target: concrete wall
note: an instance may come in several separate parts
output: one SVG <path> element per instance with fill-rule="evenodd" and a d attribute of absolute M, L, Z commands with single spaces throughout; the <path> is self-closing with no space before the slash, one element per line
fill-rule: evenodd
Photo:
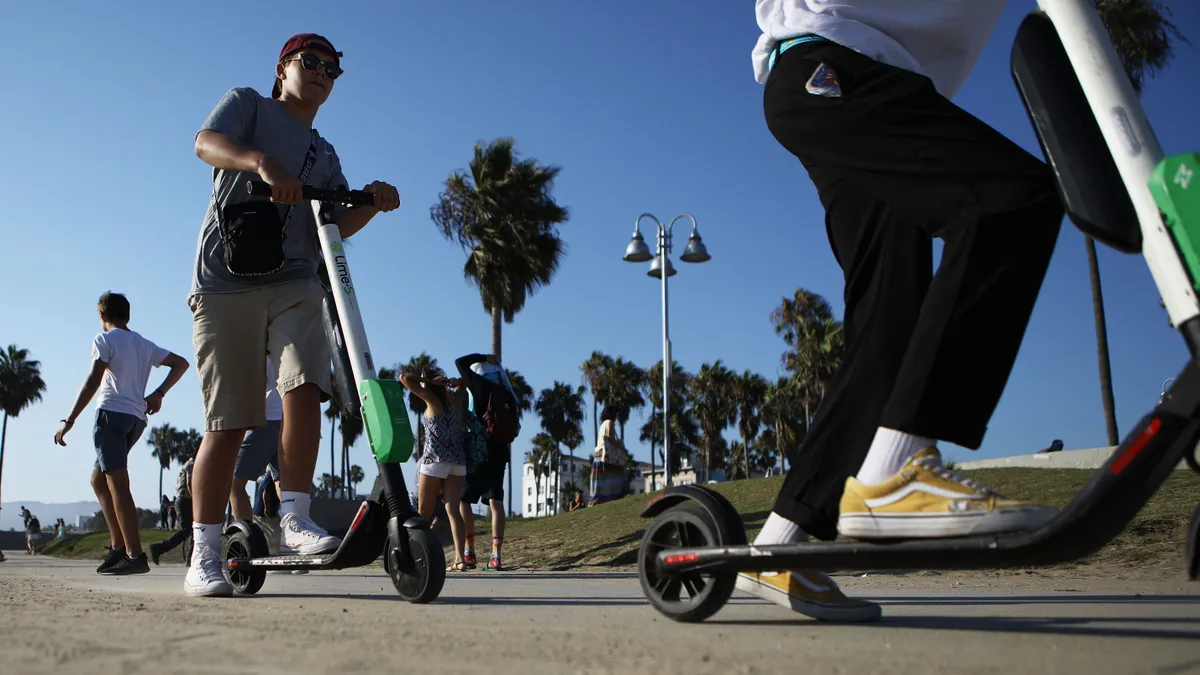
<path fill-rule="evenodd" d="M 966 470 L 992 468 L 1049 468 L 1094 470 L 1102 467 L 1116 449 L 1116 446 L 1064 451 L 1053 453 L 1022 455 L 972 461 L 957 462 L 956 467 Z M 1182 461 L 1176 470 L 1188 469 L 1187 465 Z"/>

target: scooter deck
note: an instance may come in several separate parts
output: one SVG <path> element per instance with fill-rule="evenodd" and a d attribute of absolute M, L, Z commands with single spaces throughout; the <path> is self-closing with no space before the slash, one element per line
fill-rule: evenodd
<path fill-rule="evenodd" d="M 748 545 L 669 549 L 656 554 L 654 564 L 659 574 L 674 575 L 698 571 L 759 571 L 795 569 L 849 570 L 898 569 L 946 570 L 1034 566 L 1074 561 L 1094 552 L 1119 535 L 1187 454 L 1195 452 L 1200 434 L 1200 420 L 1195 417 L 1200 399 L 1200 372 L 1190 363 L 1157 409 L 1144 418 L 1064 511 L 1040 528 L 1031 531 L 947 539 L 888 542 L 845 541 L 767 546 Z M 673 495 L 665 494 L 658 498 L 669 502 Z M 646 511 L 658 511 L 652 501 Z"/>
<path fill-rule="evenodd" d="M 365 500 L 361 504 L 345 536 L 335 551 L 321 554 L 305 555 L 291 554 L 229 559 L 226 564 L 230 570 L 332 570 L 363 566 L 375 560 L 382 554 L 387 535 L 385 508 L 377 502 Z"/>

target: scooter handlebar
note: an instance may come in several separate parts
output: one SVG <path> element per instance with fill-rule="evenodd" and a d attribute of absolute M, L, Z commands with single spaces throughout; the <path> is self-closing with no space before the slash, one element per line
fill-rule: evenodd
<path fill-rule="evenodd" d="M 308 200 L 314 200 L 327 203 L 334 203 L 352 206 L 372 206 L 374 202 L 374 195 L 360 190 L 334 190 L 312 187 L 307 185 L 302 187 L 302 198 Z M 246 184 L 247 190 L 251 195 L 269 197 L 272 193 L 271 187 L 267 182 L 248 180 Z"/>

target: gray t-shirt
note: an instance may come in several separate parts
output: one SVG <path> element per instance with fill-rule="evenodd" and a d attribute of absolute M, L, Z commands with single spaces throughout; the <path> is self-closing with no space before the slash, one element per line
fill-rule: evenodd
<path fill-rule="evenodd" d="M 216 223 L 216 212 L 211 198 L 199 235 L 191 293 L 238 291 L 315 277 L 321 254 L 310 202 L 304 201 L 295 205 L 285 230 L 284 243 L 285 265 L 276 274 L 257 277 L 239 277 L 229 271 L 224 262 L 222 241 Z M 261 95 L 252 88 L 234 88 L 224 96 L 206 119 L 200 130 L 216 130 L 235 142 L 262 152 L 278 161 L 298 178 L 312 139 L 311 130 L 284 109 L 279 102 Z M 339 159 L 332 145 L 318 135 L 315 161 L 306 180 L 307 185 L 331 189 L 348 187 Z M 246 190 L 247 180 L 262 180 L 257 173 L 213 169 L 214 195 L 221 208 L 253 199 L 267 200 L 263 197 L 252 197 Z M 278 204 L 281 218 L 285 216 L 289 205 Z"/>

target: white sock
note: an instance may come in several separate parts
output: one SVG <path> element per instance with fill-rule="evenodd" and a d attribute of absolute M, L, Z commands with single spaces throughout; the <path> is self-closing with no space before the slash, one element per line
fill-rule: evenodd
<path fill-rule="evenodd" d="M 912 435 L 891 429 L 880 427 L 877 431 L 863 464 L 855 478 L 862 483 L 872 485 L 883 483 L 898 474 L 908 460 L 920 450 L 936 446 L 936 440 Z"/>
<path fill-rule="evenodd" d="M 194 565 L 198 559 L 197 550 L 202 545 L 206 545 L 213 551 L 220 555 L 221 547 L 221 538 L 222 524 L 209 524 L 193 523 L 192 527 L 193 539 L 193 546 L 191 560 Z"/>
<path fill-rule="evenodd" d="M 280 519 L 290 513 L 307 518 L 309 517 L 311 501 L 311 495 L 303 492 L 287 491 L 281 491 L 281 495 L 279 511 Z"/>
<path fill-rule="evenodd" d="M 769 545 L 795 543 L 809 540 L 809 535 L 801 530 L 797 524 L 772 512 L 755 540 L 753 545 Z"/>

